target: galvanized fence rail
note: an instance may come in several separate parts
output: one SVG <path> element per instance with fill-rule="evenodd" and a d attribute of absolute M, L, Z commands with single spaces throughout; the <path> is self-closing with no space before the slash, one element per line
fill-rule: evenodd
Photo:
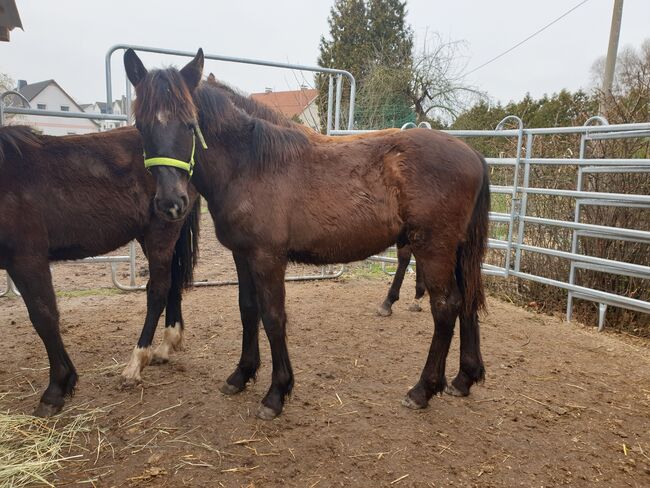
<path fill-rule="evenodd" d="M 33 109 L 27 99 L 19 92 L 11 90 L 0 94 L 0 127 L 5 124 L 5 114 L 47 116 L 82 119 L 119 121 L 128 123 L 131 119 L 130 113 L 132 93 L 132 88 L 127 78 L 125 87 L 126 99 L 125 114 L 112 114 L 112 103 L 113 84 L 112 75 L 112 57 L 115 52 L 131 48 L 137 51 L 183 57 L 193 57 L 197 53 L 151 47 L 120 44 L 110 48 L 105 57 L 105 67 L 107 114 L 56 111 Z M 349 89 L 348 127 L 352 127 L 355 106 L 356 82 L 352 74 L 343 70 L 251 59 L 213 54 L 205 54 L 206 59 L 225 62 L 261 66 L 284 69 L 322 73 L 328 76 L 328 106 L 326 126 L 328 132 L 340 129 L 342 106 L 343 78 L 348 79 Z M 111 279 L 114 286 L 125 291 L 145 290 L 145 284 L 136 284 L 136 244 L 134 240 L 129 245 L 129 255 L 91 257 L 70 263 L 109 263 L 111 271 Z M 346 269 L 342 266 L 336 269 L 329 267 L 321 267 L 319 274 L 287 276 L 286 281 L 298 281 L 338 278 Z M 237 284 L 237 280 L 213 280 L 205 279 L 195 281 L 194 286 L 217 286 Z M 117 275 L 117 266 L 121 263 L 127 263 L 129 267 L 129 284 L 124 284 L 119 281 Z M 7 273 L 6 276 L 6 288 L 0 292 L 0 298 L 10 294 L 20 295 Z M 4 101 L 10 95 L 20 100 L 24 107 L 5 106 Z"/>
<path fill-rule="evenodd" d="M 576 284 L 576 270 L 587 269 L 612 274 L 650 280 L 650 266 L 641 265 L 586 255 L 579 252 L 579 238 L 586 237 L 650 244 L 650 231 L 632 228 L 622 228 L 581 222 L 581 209 L 587 206 L 650 208 L 650 195 L 587 191 L 583 189 L 584 175 L 592 173 L 650 173 L 650 159 L 586 158 L 586 148 L 589 141 L 650 137 L 650 123 L 610 125 L 601 117 L 591 117 L 584 126 L 551 128 L 524 128 L 520 118 L 508 116 L 493 130 L 445 131 L 450 134 L 462 138 L 484 137 L 497 138 L 517 138 L 515 158 L 486 157 L 489 166 L 509 166 L 513 168 L 513 178 L 509 185 L 491 185 L 491 193 L 509 195 L 507 212 L 490 212 L 491 223 L 508 225 L 506 239 L 490 238 L 488 245 L 490 249 L 503 253 L 503 266 L 484 263 L 483 270 L 485 274 L 506 277 L 511 276 L 567 290 L 567 321 L 572 319 L 574 298 L 595 302 L 599 308 L 599 331 L 604 327 L 605 313 L 609 305 L 650 314 L 650 302 Z M 530 186 L 531 171 L 534 166 L 554 166 L 569 165 L 578 167 L 576 190 L 565 190 Z M 574 219 L 570 221 L 527 215 L 528 198 L 531 194 L 572 198 L 574 202 Z M 578 158 L 542 158 L 534 155 L 533 143 L 536 138 L 561 134 L 573 134 L 580 138 L 580 152 Z M 537 253 L 568 261 L 570 272 L 566 282 L 522 271 L 522 253 Z M 569 229 L 572 235 L 570 251 L 526 244 L 526 231 L 529 226 L 543 225 L 558 229 Z M 396 258 L 384 255 L 372 256 L 369 260 L 385 263 L 397 263 Z M 344 135 L 367 131 L 332 130 L 332 135 Z M 516 122 L 517 129 L 503 129 L 507 122 Z M 591 125 L 594 121 L 600 125 Z"/>
<path fill-rule="evenodd" d="M 599 173 L 650 173 L 650 159 L 586 158 L 586 147 L 590 141 L 650 137 L 650 123 L 610 125 L 601 117 L 591 117 L 584 126 L 552 128 L 526 128 L 517 116 L 508 116 L 493 130 L 446 131 L 452 135 L 462 138 L 504 138 L 516 140 L 515 157 L 486 157 L 489 166 L 511 167 L 513 177 L 509 185 L 491 185 L 492 193 L 506 195 L 506 211 L 490 212 L 490 219 L 495 224 L 508 226 L 502 238 L 490 238 L 488 247 L 502 255 L 502 265 L 484 263 L 483 269 L 486 274 L 505 277 L 512 276 L 567 290 L 567 320 L 571 319 L 574 299 L 578 298 L 595 302 L 599 307 L 599 328 L 603 328 L 605 313 L 608 306 L 620 307 L 650 314 L 650 303 L 640 300 L 582 286 L 576 283 L 577 270 L 586 269 L 650 280 L 650 267 L 580 254 L 579 247 L 580 238 L 589 237 L 637 243 L 650 244 L 650 231 L 630 228 L 621 228 L 581 222 L 581 209 L 590 205 L 621 207 L 650 208 L 650 196 L 588 191 L 583 190 L 584 175 Z M 328 77 L 328 91 L 327 132 L 333 135 L 354 134 L 367 131 L 353 130 L 356 83 L 353 76 L 346 71 L 252 59 L 206 54 L 206 59 L 294 70 L 325 73 Z M 112 105 L 112 56 L 115 52 L 131 48 L 137 51 L 192 58 L 196 53 L 140 46 L 116 45 L 109 49 L 105 57 L 107 114 L 97 114 L 35 110 L 20 94 L 12 91 L 0 95 L 0 126 L 4 123 L 4 113 L 81 118 L 96 120 L 130 121 L 131 85 L 126 81 L 127 114 L 121 115 L 110 113 Z M 129 246 L 129 254 L 122 256 L 103 256 L 84 259 L 79 262 L 109 263 L 111 269 L 111 276 L 114 286 L 124 290 L 137 290 L 145 287 L 136 283 L 135 276 L 136 247 L 133 241 Z M 530 186 L 531 168 L 545 165 L 569 165 L 578 167 L 576 190 L 563 190 Z M 528 198 L 531 194 L 573 198 L 575 206 L 574 219 L 570 221 L 527 215 Z M 577 158 L 540 158 L 533 155 L 534 138 L 572 133 L 580 138 L 580 152 Z M 566 282 L 522 271 L 522 253 L 538 253 L 566 260 L 570 263 L 570 272 Z M 530 245 L 526 241 L 526 228 L 541 225 L 570 230 L 572 234 L 570 251 Z M 340 276 L 344 271 L 344 266 L 335 270 L 323 267 L 320 274 L 305 276 L 288 276 L 286 280 L 325 279 Z M 347 130 L 340 130 L 344 78 L 348 80 L 350 87 Z M 126 262 L 130 270 L 129 285 L 121 284 L 117 278 L 117 265 Z M 212 286 L 236 284 L 236 280 L 215 281 L 199 279 L 195 286 Z M 25 107 L 4 106 L 4 98 L 10 95 L 18 97 Z M 369 259 L 384 263 L 397 263 L 394 257 L 379 255 Z M 7 275 L 7 283 L 0 297 L 17 291 Z M 517 125 L 513 130 L 504 127 L 511 123 Z M 415 124 L 407 124 L 404 129 L 412 128 Z"/>

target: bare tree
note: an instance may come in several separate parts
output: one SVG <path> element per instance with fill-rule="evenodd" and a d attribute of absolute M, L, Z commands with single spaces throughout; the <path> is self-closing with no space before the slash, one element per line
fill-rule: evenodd
<path fill-rule="evenodd" d="M 452 119 L 471 104 L 485 97 L 479 89 L 466 83 L 464 76 L 466 68 L 463 52 L 466 46 L 464 41 L 445 41 L 435 32 L 430 40 L 426 35 L 421 49 L 413 55 L 412 79 L 409 91 L 419 121 L 433 118 Z"/>
<path fill-rule="evenodd" d="M 412 62 L 407 65 L 395 67 L 376 64 L 369 68 L 359 99 L 359 106 L 363 113 L 358 113 L 365 125 L 377 124 L 394 114 L 397 120 L 405 105 L 418 121 L 440 120 L 449 123 L 470 105 L 486 97 L 480 90 L 466 83 L 464 76 L 465 66 L 463 52 L 466 43 L 459 41 L 445 42 L 438 34 L 425 37 L 422 47 L 412 54 Z"/>
<path fill-rule="evenodd" d="M 600 58 L 592 65 L 592 74 L 595 95 L 606 109 L 606 115 L 610 122 L 619 123 L 644 122 L 650 118 L 650 39 L 646 39 L 638 49 L 626 47 L 618 55 L 611 95 L 602 91 L 602 79 L 604 75 L 604 66 L 605 58 Z"/>
<path fill-rule="evenodd" d="M 0 93 L 4 92 L 8 90 L 12 90 L 15 86 L 14 84 L 14 80 L 8 75 L 4 73 L 0 73 Z"/>

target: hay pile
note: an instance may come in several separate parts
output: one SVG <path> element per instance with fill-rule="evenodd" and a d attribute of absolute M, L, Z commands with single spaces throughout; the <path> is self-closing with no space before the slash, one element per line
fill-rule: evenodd
<path fill-rule="evenodd" d="M 86 434 L 94 427 L 95 411 L 89 411 L 69 418 L 43 419 L 28 415 L 0 412 L 0 487 L 23 487 L 33 483 L 37 483 L 54 486 L 49 480 L 66 462 L 81 458 L 82 454 L 74 455 L 70 454 L 74 447 L 79 447 L 76 440 L 78 434 Z"/>

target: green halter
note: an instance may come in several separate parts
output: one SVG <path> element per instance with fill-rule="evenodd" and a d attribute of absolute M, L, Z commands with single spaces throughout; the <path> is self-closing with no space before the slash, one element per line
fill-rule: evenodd
<path fill-rule="evenodd" d="M 195 164 L 194 158 L 196 137 L 198 136 L 203 150 L 208 148 L 200 128 L 195 124 L 194 129 L 191 155 L 189 162 L 187 162 L 173 158 L 165 157 L 146 158 L 145 154 L 144 167 L 148 169 L 153 166 L 168 166 L 178 168 L 188 172 L 190 177 L 192 176 Z"/>

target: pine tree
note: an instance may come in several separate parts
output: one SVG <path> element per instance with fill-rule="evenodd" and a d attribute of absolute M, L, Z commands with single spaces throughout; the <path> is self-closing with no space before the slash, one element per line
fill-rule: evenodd
<path fill-rule="evenodd" d="M 374 62 L 393 68 L 397 67 L 410 66 L 412 62 L 413 40 L 413 33 L 411 28 L 406 22 L 406 3 L 399 0 L 369 0 L 367 6 L 368 28 L 368 38 L 374 53 Z"/>
<path fill-rule="evenodd" d="M 385 107 L 375 100 L 369 100 L 375 95 L 364 93 L 364 86 L 369 77 L 369 73 L 377 66 L 391 70 L 406 68 L 412 64 L 413 38 L 411 28 L 405 23 L 406 3 L 399 0 L 336 0 L 328 18 L 331 39 L 321 38 L 320 48 L 319 65 L 347 70 L 355 76 L 360 100 L 364 99 L 370 105 L 365 111 L 372 111 L 374 119 L 378 113 L 385 114 L 391 121 L 409 119 L 407 97 L 391 94 L 383 105 L 397 106 L 397 113 L 393 114 L 394 109 Z M 328 77 L 320 75 L 316 80 L 319 91 L 319 109 L 321 120 L 325 123 L 328 92 Z M 343 108 L 348 106 L 348 93 L 346 89 L 343 98 Z M 345 121 L 345 108 L 341 118 Z M 360 107 L 360 113 L 364 112 L 364 107 Z M 369 85 L 377 85 L 373 81 Z"/>

